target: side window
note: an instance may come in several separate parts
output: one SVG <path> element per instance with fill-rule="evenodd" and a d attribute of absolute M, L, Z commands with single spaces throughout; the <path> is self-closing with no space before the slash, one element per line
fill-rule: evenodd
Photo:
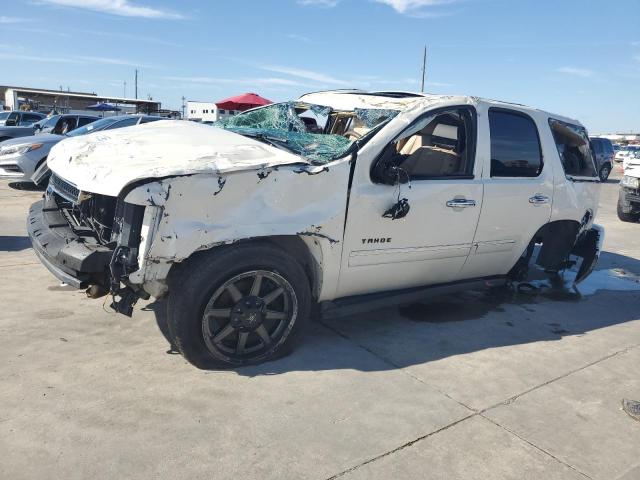
<path fill-rule="evenodd" d="M 56 126 L 53 130 L 53 133 L 63 135 L 75 129 L 77 124 L 77 117 L 73 116 L 62 116 Z"/>
<path fill-rule="evenodd" d="M 604 149 L 606 153 L 610 155 L 614 153 L 614 149 L 612 144 L 611 142 L 607 140 L 608 141 L 604 142 Z"/>
<path fill-rule="evenodd" d="M 36 122 L 40 120 L 42 118 L 38 115 L 36 115 L 25 113 L 23 113 L 22 116 L 20 123 L 21 126 L 29 126 Z"/>
<path fill-rule="evenodd" d="M 556 145 L 566 176 L 591 177 L 596 177 L 597 174 L 588 136 L 584 127 L 567 123 L 556 119 L 550 118 L 549 123 Z"/>
<path fill-rule="evenodd" d="M 136 125 L 138 121 L 138 117 L 132 117 L 117 122 L 105 128 L 105 130 L 116 129 L 131 126 Z"/>
<path fill-rule="evenodd" d="M 473 175 L 475 151 L 475 110 L 468 108 L 453 108 L 426 117 L 417 121 L 402 134 L 399 138 L 385 148 L 378 162 L 397 165 L 400 169 L 409 179 L 414 180 L 436 179 L 461 177 L 468 178 Z"/>
<path fill-rule="evenodd" d="M 593 148 L 596 154 L 602 154 L 603 152 L 603 145 L 601 141 L 597 140 L 593 140 L 592 142 Z"/>
<path fill-rule="evenodd" d="M 81 127 L 93 122 L 97 119 L 94 118 L 88 117 L 81 117 L 79 118 L 78 127 Z"/>
<path fill-rule="evenodd" d="M 155 117 L 143 117 L 140 122 L 141 124 L 145 123 L 149 123 L 157 121 L 162 119 L 163 118 Z"/>
<path fill-rule="evenodd" d="M 534 121 L 526 115 L 518 112 L 499 109 L 489 109 L 489 115 L 491 146 L 491 177 L 537 177 L 541 172 L 543 167 L 542 156 L 538 131 Z"/>

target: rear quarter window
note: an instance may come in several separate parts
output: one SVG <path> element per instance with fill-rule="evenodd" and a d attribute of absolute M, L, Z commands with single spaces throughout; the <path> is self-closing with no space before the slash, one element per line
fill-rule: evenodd
<path fill-rule="evenodd" d="M 584 127 L 555 119 L 550 118 L 549 123 L 558 152 L 562 164 L 566 175 L 572 177 L 596 177 L 597 173 L 588 135 Z"/>

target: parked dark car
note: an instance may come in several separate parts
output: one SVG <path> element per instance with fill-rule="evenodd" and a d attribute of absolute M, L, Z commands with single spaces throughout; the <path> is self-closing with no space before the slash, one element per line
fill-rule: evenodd
<path fill-rule="evenodd" d="M 13 111 L 0 111 L 0 126 L 30 126 L 42 119 L 46 117 L 46 115 L 35 112 Z"/>
<path fill-rule="evenodd" d="M 98 120 L 100 117 L 96 116 L 71 114 L 63 114 L 61 115 L 54 115 L 46 119 L 41 120 L 35 124 L 35 134 L 46 133 L 50 133 L 59 135 L 63 135 L 76 129 Z"/>
<path fill-rule="evenodd" d="M 614 148 L 612 143 L 609 139 L 594 137 L 590 139 L 595 158 L 599 176 L 602 182 L 606 181 L 611 172 L 615 154 Z"/>

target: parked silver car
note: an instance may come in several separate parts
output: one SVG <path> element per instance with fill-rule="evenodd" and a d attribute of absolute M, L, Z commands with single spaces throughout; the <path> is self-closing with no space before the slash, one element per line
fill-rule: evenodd
<path fill-rule="evenodd" d="M 50 134 L 42 134 L 28 137 L 9 140 L 0 144 L 0 178 L 7 178 L 21 182 L 28 182 L 39 167 L 44 166 L 48 155 L 52 147 L 67 137 L 79 136 L 98 131 L 125 127 L 162 119 L 161 117 L 157 117 L 142 115 L 124 115 L 104 118 L 74 130 L 64 135 Z M 49 176 L 45 166 L 39 177 L 42 181 Z"/>
<path fill-rule="evenodd" d="M 33 135 L 36 130 L 35 123 L 45 118 L 45 115 L 37 112 L 7 111 L 0 111 L 0 142 L 2 142 L 9 139 Z"/>

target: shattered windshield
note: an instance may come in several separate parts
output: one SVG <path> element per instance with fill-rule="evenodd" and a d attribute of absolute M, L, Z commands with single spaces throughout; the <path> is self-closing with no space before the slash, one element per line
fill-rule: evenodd
<path fill-rule="evenodd" d="M 253 109 L 217 122 L 213 125 L 259 140 L 303 157 L 314 164 L 323 164 L 346 155 L 355 144 L 374 130 L 397 115 L 398 111 L 392 110 L 374 109 L 334 110 L 330 107 L 299 102 L 284 102 Z"/>

